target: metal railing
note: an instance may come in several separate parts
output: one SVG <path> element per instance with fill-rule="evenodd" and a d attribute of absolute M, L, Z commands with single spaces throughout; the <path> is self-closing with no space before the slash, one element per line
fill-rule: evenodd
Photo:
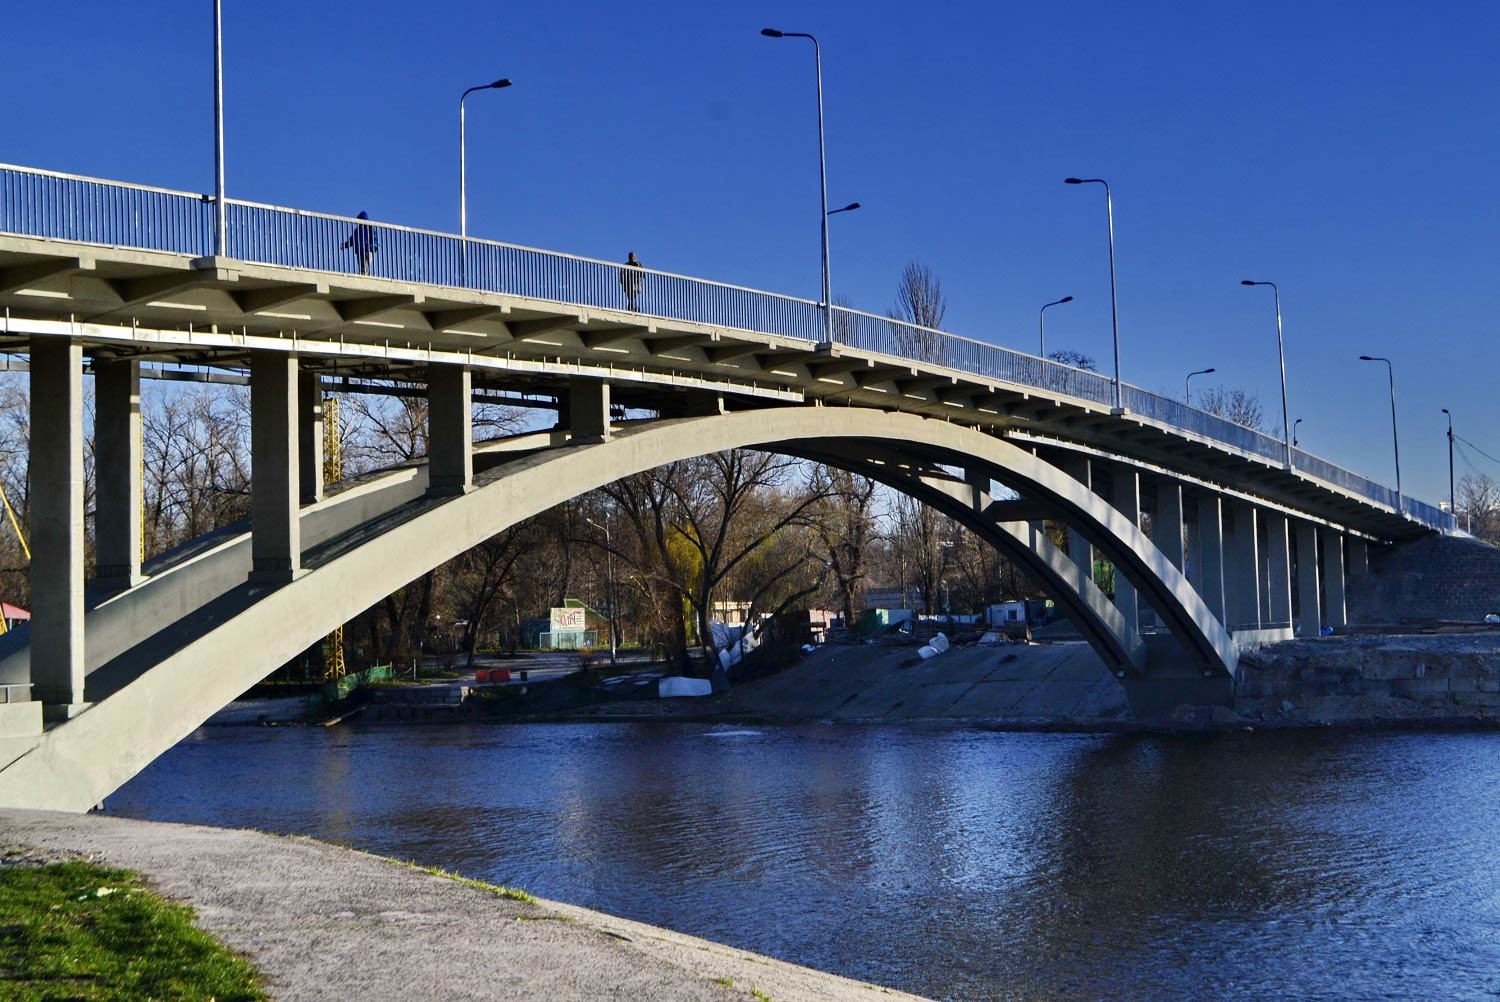
<path fill-rule="evenodd" d="M 229 199 L 227 248 L 231 257 L 262 264 L 507 294 L 571 305 L 620 310 L 815 343 L 822 337 L 821 307 L 813 301 L 594 259 L 362 219 Z M 0 233 L 207 257 L 214 247 L 214 204 L 208 196 L 0 164 Z M 1108 405 L 1113 403 L 1113 382 L 1108 376 L 983 342 L 837 306 L 831 312 L 835 341 L 850 347 Z M 1121 399 L 1129 412 L 1279 464 L 1286 458 L 1283 440 L 1137 387 L 1124 384 Z M 1293 450 L 1292 465 L 1299 471 L 1438 528 L 1456 528 L 1453 516 L 1300 450 Z"/>

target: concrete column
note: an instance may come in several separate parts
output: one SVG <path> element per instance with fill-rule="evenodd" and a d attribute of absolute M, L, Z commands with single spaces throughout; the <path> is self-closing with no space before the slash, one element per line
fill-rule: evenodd
<path fill-rule="evenodd" d="M 1067 532 L 1067 547 L 1069 555 L 1080 569 L 1086 580 L 1093 580 L 1094 552 L 1093 547 L 1085 537 L 1069 526 Z M 1060 465 L 1064 472 L 1081 482 L 1087 488 L 1092 490 L 1092 463 L 1085 457 L 1069 456 Z"/>
<path fill-rule="evenodd" d="M 1323 562 L 1324 624 L 1338 629 L 1347 624 L 1345 593 L 1345 568 L 1343 548 L 1344 536 L 1341 532 L 1330 530 L 1323 534 Z"/>
<path fill-rule="evenodd" d="M 1184 536 L 1184 516 L 1183 493 L 1180 482 L 1158 478 L 1155 486 L 1156 498 L 1156 511 L 1152 521 L 1152 539 L 1159 550 L 1180 570 L 1185 569 Z"/>
<path fill-rule="evenodd" d="M 429 493 L 443 495 L 461 494 L 473 489 L 472 408 L 472 385 L 470 372 L 461 366 L 435 365 L 428 368 L 429 418 Z"/>
<path fill-rule="evenodd" d="M 321 378 L 318 373 L 304 372 L 298 376 L 299 486 L 301 503 L 312 504 L 322 500 L 324 496 L 324 417 Z"/>
<path fill-rule="evenodd" d="M 1300 636 L 1315 637 L 1320 634 L 1322 624 L 1320 574 L 1318 554 L 1318 528 L 1311 523 L 1297 522 L 1295 526 L 1297 577 L 1298 615 L 1297 629 Z"/>
<path fill-rule="evenodd" d="M 95 389 L 95 496 L 96 586 L 111 590 L 129 588 L 141 582 L 142 520 L 142 425 L 139 363 L 131 359 L 94 359 Z"/>
<path fill-rule="evenodd" d="M 1224 547 L 1222 500 L 1219 495 L 1202 491 L 1198 496 L 1197 505 L 1198 514 L 1197 527 L 1199 566 L 1197 586 L 1205 604 L 1222 625 L 1228 626 L 1225 602 Z"/>
<path fill-rule="evenodd" d="M 1254 506 L 1242 501 L 1231 501 L 1232 531 L 1227 537 L 1228 541 L 1225 577 L 1230 629 L 1258 629 L 1260 624 L 1260 585 L 1258 531 Z"/>
<path fill-rule="evenodd" d="M 1262 514 L 1266 535 L 1267 565 L 1268 576 L 1266 582 L 1268 623 L 1275 625 L 1290 625 L 1292 621 L 1291 608 L 1291 569 L 1288 521 L 1285 515 L 1267 512 Z"/>
<path fill-rule="evenodd" d="M 1347 564 L 1347 572 L 1350 577 L 1360 576 L 1369 573 L 1369 544 L 1366 540 L 1347 537 L 1345 541 Z"/>
<path fill-rule="evenodd" d="M 263 584 L 278 584 L 290 581 L 300 573 L 299 473 L 298 388 L 299 363 L 295 356 L 273 351 L 254 351 L 251 358 L 251 387 L 252 477 L 251 481 L 252 563 L 251 582 Z"/>
<path fill-rule="evenodd" d="M 84 514 L 82 346 L 50 338 L 32 341 L 30 357 L 30 483 L 31 666 L 34 699 L 42 701 L 47 717 L 66 719 L 84 708 Z"/>
<path fill-rule="evenodd" d="M 570 439 L 575 443 L 602 442 L 610 439 L 610 419 L 611 387 L 606 381 L 590 379 L 570 379 L 568 392 Z"/>
<path fill-rule="evenodd" d="M 1139 474 L 1133 469 L 1117 468 L 1111 473 L 1113 506 L 1138 528 L 1140 523 L 1140 489 Z M 1139 599 L 1135 588 L 1116 567 L 1114 576 L 1115 588 L 1114 603 L 1133 630 L 1140 628 Z"/>

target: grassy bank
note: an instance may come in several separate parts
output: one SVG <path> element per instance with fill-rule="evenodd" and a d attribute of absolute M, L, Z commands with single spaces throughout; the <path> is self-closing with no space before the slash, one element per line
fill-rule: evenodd
<path fill-rule="evenodd" d="M 168 902 L 144 888 L 136 874 L 75 861 L 41 866 L 0 867 L 0 996 L 24 1002 L 59 999 L 98 1000 L 215 1000 L 223 1002 L 267 999 L 251 966 L 194 925 L 190 908 Z"/>

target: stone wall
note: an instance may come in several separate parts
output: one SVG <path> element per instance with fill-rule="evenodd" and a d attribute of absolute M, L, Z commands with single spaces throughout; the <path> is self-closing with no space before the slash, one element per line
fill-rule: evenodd
<path fill-rule="evenodd" d="M 1480 622 L 1487 613 L 1500 613 L 1500 548 L 1471 539 L 1433 534 L 1415 541 L 1390 547 L 1370 546 L 1370 574 L 1350 576 L 1347 595 L 1348 616 L 1352 624 L 1395 624 L 1403 621 L 1440 619 Z"/>

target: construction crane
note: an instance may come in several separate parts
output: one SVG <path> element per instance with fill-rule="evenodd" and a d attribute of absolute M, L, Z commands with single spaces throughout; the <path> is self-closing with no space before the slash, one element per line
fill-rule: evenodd
<path fill-rule="evenodd" d="M 16 536 L 28 564 L 32 559 L 31 552 L 18 518 L 10 502 L 2 484 L 0 484 L 0 501 L 3 505 L 10 524 Z M 8 632 L 8 627 L 4 616 L 0 614 L 0 636 Z"/>
<path fill-rule="evenodd" d="M 325 484 L 340 483 L 343 475 L 342 454 L 343 440 L 338 397 L 331 395 L 323 399 L 323 473 Z M 344 627 L 341 623 L 325 640 L 325 679 L 343 678 L 347 671 L 344 646 Z"/>

